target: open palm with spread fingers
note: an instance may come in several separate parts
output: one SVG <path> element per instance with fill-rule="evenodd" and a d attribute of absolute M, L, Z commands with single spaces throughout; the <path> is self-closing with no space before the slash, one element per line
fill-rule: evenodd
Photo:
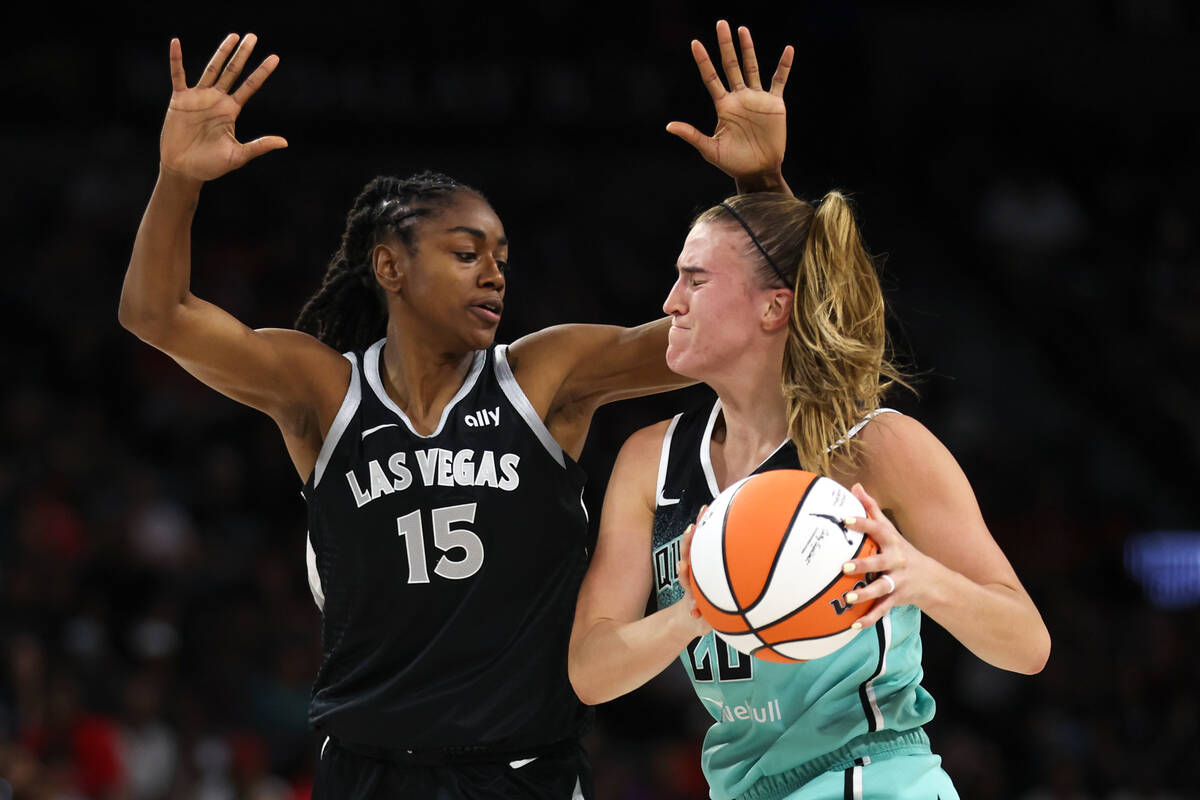
<path fill-rule="evenodd" d="M 707 136 L 688 123 L 672 121 L 666 130 L 688 142 L 710 163 L 736 179 L 778 171 L 783 160 L 786 142 L 786 114 L 783 92 L 792 63 L 794 49 L 790 44 L 784 48 L 769 89 L 764 90 L 750 32 L 745 26 L 738 29 L 741 58 L 740 63 L 729 25 L 724 19 L 717 23 L 717 36 L 722 65 L 728 88 L 722 82 L 703 44 L 696 40 L 691 43 L 692 53 L 703 81 L 713 100 L 718 122 L 712 136 Z"/>
<path fill-rule="evenodd" d="M 253 33 L 240 40 L 236 34 L 230 34 L 221 43 L 194 87 L 188 87 L 183 64 L 181 43 L 173 38 L 170 45 L 170 70 L 173 90 L 160 140 L 160 156 L 163 168 L 192 179 L 204 181 L 212 180 L 240 167 L 252 159 L 269 151 L 287 146 L 286 140 L 278 136 L 265 136 L 246 143 L 239 142 L 235 134 L 235 122 L 246 102 L 263 84 L 279 63 L 277 55 L 269 55 L 234 91 L 233 89 L 257 41 Z"/>

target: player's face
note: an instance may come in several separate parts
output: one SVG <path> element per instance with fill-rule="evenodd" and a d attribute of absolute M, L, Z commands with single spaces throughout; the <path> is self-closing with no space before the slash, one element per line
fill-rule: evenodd
<path fill-rule="evenodd" d="M 666 358 L 668 366 L 678 374 L 703 381 L 728 370 L 747 349 L 756 343 L 761 324 L 763 290 L 757 287 L 752 272 L 753 266 L 745 252 L 750 240 L 738 229 L 725 224 L 699 223 L 689 232 L 677 263 L 678 276 L 662 308 L 672 317 Z"/>
<path fill-rule="evenodd" d="M 416 241 L 416 252 L 406 271 L 402 294 L 423 328 L 418 334 L 431 331 L 441 339 L 448 335 L 456 347 L 465 345 L 466 349 L 482 349 L 491 345 L 502 314 L 506 282 L 508 244 L 501 221 L 488 203 L 474 195 L 462 192 L 443 212 L 422 222 Z"/>

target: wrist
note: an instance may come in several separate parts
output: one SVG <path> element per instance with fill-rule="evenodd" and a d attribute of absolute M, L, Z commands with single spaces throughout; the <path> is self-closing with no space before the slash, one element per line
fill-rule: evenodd
<path fill-rule="evenodd" d="M 769 171 L 740 176 L 734 179 L 739 193 L 762 192 L 787 192 L 787 185 L 782 173 L 781 166 Z"/>
<path fill-rule="evenodd" d="M 680 648 L 684 647 L 694 639 L 707 633 L 707 624 L 702 617 L 696 617 L 692 615 L 694 605 L 687 595 L 668 609 L 670 613 L 668 629 L 672 644 L 678 644 Z"/>
<path fill-rule="evenodd" d="M 188 175 L 180 171 L 173 169 L 160 160 L 158 180 L 159 184 L 180 191 L 198 194 L 205 181 Z"/>

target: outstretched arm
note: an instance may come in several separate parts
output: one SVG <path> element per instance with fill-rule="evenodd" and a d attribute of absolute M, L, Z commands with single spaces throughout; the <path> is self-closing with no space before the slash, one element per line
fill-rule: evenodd
<path fill-rule="evenodd" d="M 736 52 L 728 23 L 722 20 L 717 23 L 718 46 L 728 89 L 722 82 L 703 44 L 697 40 L 692 41 L 691 50 L 702 80 L 712 99 L 717 116 L 717 124 L 712 136 L 706 136 L 689 123 L 675 121 L 668 124 L 667 131 L 687 141 L 709 162 L 734 179 L 739 193 L 765 191 L 792 192 L 781 174 L 786 142 L 786 110 L 783 95 L 794 53 L 791 44 L 784 48 L 768 90 L 763 89 L 757 58 L 749 30 L 745 26 L 738 29 L 741 63 Z"/>
<path fill-rule="evenodd" d="M 251 33 L 240 42 L 232 33 L 223 41 L 194 87 L 187 86 L 179 40 L 172 40 L 170 47 L 171 98 L 160 140 L 160 166 L 158 180 L 139 227 L 122 290 L 119 312 L 120 323 L 140 338 L 171 356 L 201 381 L 240 402 L 268 413 L 279 423 L 298 469 L 304 477 L 314 461 L 325 425 L 333 416 L 348 379 L 349 367 L 335 352 L 311 337 L 292 330 L 252 330 L 221 309 L 194 296 L 190 290 L 190 240 L 192 220 L 203 183 L 235 170 L 255 157 L 288 144 L 278 135 L 240 143 L 233 126 L 245 103 L 261 87 L 279 62 L 273 54 L 232 90 L 257 41 Z"/>
<path fill-rule="evenodd" d="M 570 681 L 581 701 L 593 706 L 635 690 L 667 667 L 693 639 L 712 630 L 700 617 L 690 593 L 673 605 L 643 617 L 652 584 L 651 563 L 651 534 L 654 512 L 654 489 L 659 456 L 667 423 L 663 422 L 634 433 L 623 446 L 615 464 L 604 501 L 598 543 L 580 592 L 569 648 L 568 668 Z M 687 564 L 681 561 L 679 572 L 686 591 Z M 686 561 L 691 538 L 688 530 L 682 551 Z"/>

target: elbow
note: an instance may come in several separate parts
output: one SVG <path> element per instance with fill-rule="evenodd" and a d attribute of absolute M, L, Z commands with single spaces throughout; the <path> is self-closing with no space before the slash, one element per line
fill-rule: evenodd
<path fill-rule="evenodd" d="M 155 322 L 154 315 L 148 313 L 146 309 L 131 301 L 123 291 L 118 309 L 118 323 L 126 330 L 146 342 L 152 334 Z"/>
<path fill-rule="evenodd" d="M 1043 625 L 1034 642 L 1023 651 L 1023 659 L 1009 668 L 1013 671 L 1027 675 L 1036 675 L 1044 669 L 1049 659 L 1051 648 L 1051 640 L 1047 629 Z"/>
<path fill-rule="evenodd" d="M 589 706 L 594 706 L 604 702 L 606 698 L 602 697 L 596 690 L 597 688 L 588 679 L 587 671 L 578 663 L 578 659 L 571 654 L 568 658 L 568 676 L 571 686 L 580 702 Z"/>
<path fill-rule="evenodd" d="M 1030 669 L 1025 674 L 1033 675 L 1041 672 L 1045 667 L 1048 662 L 1051 650 L 1051 639 L 1048 630 L 1043 627 L 1038 638 L 1038 642 L 1032 653 L 1032 657 L 1029 664 Z"/>
<path fill-rule="evenodd" d="M 153 346 L 159 347 L 164 340 L 168 332 L 170 316 L 155 310 L 143 304 L 132 301 L 123 292 L 118 309 L 118 321 L 121 326 L 144 342 Z"/>

